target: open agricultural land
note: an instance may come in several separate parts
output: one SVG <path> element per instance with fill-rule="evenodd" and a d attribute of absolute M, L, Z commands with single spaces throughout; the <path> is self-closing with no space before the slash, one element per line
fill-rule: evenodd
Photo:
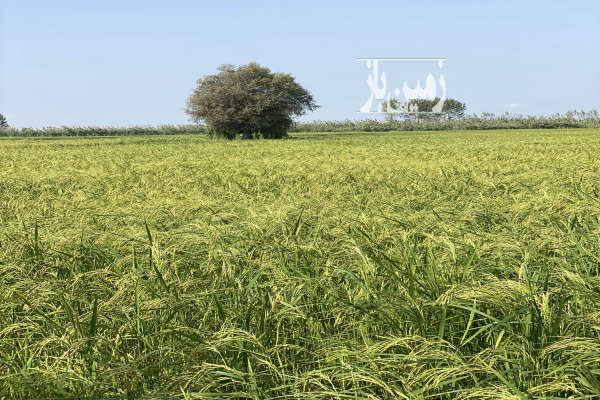
<path fill-rule="evenodd" d="M 297 133 L 287 140 L 221 141 L 194 135 L 86 138 L 0 138 L 0 398 L 129 398 L 260 399 L 590 399 L 600 394 L 600 129 L 352 133 L 327 134 Z"/>

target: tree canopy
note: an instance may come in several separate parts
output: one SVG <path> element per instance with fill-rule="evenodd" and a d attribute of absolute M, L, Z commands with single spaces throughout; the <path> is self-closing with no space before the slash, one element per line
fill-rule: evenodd
<path fill-rule="evenodd" d="M 459 101 L 451 98 L 444 99 L 444 101 L 441 113 L 448 119 L 455 119 L 463 117 L 465 113 L 466 109 L 466 104 Z M 409 105 L 416 105 L 419 112 L 432 112 L 434 107 L 440 100 L 440 98 L 436 98 L 431 100 L 425 99 L 417 99 L 409 101 Z"/>
<path fill-rule="evenodd" d="M 0 113 L 0 128 L 5 128 L 9 127 L 8 123 L 5 117 Z"/>
<path fill-rule="evenodd" d="M 408 110 L 416 110 L 409 113 L 401 109 L 401 106 L 397 100 L 391 98 L 389 102 L 385 101 L 382 105 L 381 111 L 386 112 L 391 120 L 395 114 L 406 118 L 427 119 L 438 119 L 442 118 L 451 119 L 455 119 L 462 118 L 465 114 L 466 108 L 466 104 L 451 98 L 445 99 L 442 109 L 441 114 L 431 114 L 435 105 L 440 101 L 440 98 L 433 99 L 414 99 L 409 101 L 404 107 Z"/>
<path fill-rule="evenodd" d="M 197 81 L 197 85 L 188 101 L 186 111 L 195 122 L 205 122 L 209 134 L 232 139 L 241 134 L 244 139 L 251 139 L 256 137 L 271 138 L 284 138 L 293 123 L 293 118 L 319 108 L 310 92 L 303 88 L 291 75 L 282 73 L 273 73 L 267 68 L 254 63 L 240 66 L 223 65 L 218 68 L 219 73 L 205 76 Z"/>

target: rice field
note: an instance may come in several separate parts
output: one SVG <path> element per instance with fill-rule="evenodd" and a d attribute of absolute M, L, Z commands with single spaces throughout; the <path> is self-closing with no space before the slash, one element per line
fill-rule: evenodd
<path fill-rule="evenodd" d="M 295 133 L 289 140 L 221 141 L 193 135 L 67 138 L 0 138 L 0 399 L 110 398 L 255 399 L 591 399 L 600 397 L 600 129 L 355 133 Z"/>

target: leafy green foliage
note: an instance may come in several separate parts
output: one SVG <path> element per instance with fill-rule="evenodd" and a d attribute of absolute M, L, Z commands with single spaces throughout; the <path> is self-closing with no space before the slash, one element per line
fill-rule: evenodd
<path fill-rule="evenodd" d="M 600 388 L 600 182 L 600 130 L 537 131 L 303 134 L 285 142 L 211 141 L 202 136 L 30 139 L 0 139 L 0 397 L 23 399 L 41 398 L 330 399 L 593 399 Z"/>
<path fill-rule="evenodd" d="M 398 112 L 401 106 L 398 100 L 394 98 L 392 98 L 387 101 L 383 102 L 381 105 L 381 110 L 379 111 L 386 113 L 386 121 L 391 122 L 393 121 L 395 116 L 401 116 Z"/>
<path fill-rule="evenodd" d="M 107 127 L 70 127 L 66 126 L 41 128 L 42 129 L 24 128 L 18 129 L 10 128 L 0 131 L 0 136 L 29 137 L 54 137 L 77 136 L 134 136 L 157 135 L 169 135 L 200 134 L 205 133 L 205 128 L 200 125 L 163 125 L 161 126 Z"/>
<path fill-rule="evenodd" d="M 456 119 L 464 117 L 466 109 L 466 104 L 451 98 L 445 99 L 442 109 L 442 115 L 420 114 L 423 113 L 429 113 L 433 112 L 434 107 L 440 100 L 440 98 L 436 98 L 432 100 L 424 99 L 414 99 L 409 102 L 409 106 L 414 105 L 418 107 L 417 118 L 428 119 L 432 119 L 434 120 L 442 118 L 451 119 Z"/>
<path fill-rule="evenodd" d="M 6 119 L 3 114 L 0 113 L 0 129 L 7 128 L 9 127 L 8 123 Z"/>
<path fill-rule="evenodd" d="M 431 100 L 425 99 L 418 99 L 410 100 L 405 106 L 409 111 L 414 107 L 419 111 L 409 112 L 405 112 L 401 111 L 401 105 L 397 99 L 393 98 L 388 101 L 383 102 L 381 106 L 381 111 L 386 113 L 386 121 L 393 121 L 395 116 L 411 120 L 428 120 L 437 121 L 445 119 L 456 119 L 464 117 L 466 109 L 466 104 L 451 98 L 445 99 L 442 108 L 441 114 L 437 113 L 433 114 L 434 108 L 441 100 L 439 97 Z"/>
<path fill-rule="evenodd" d="M 237 67 L 229 65 L 220 66 L 218 74 L 205 76 L 199 80 L 193 93 L 189 98 L 186 112 L 197 122 L 205 121 L 209 134 L 231 139 L 240 134 L 246 139 L 251 139 L 258 135 L 264 138 L 284 138 L 293 123 L 293 117 L 299 116 L 318 107 L 310 93 L 299 85 L 290 74 L 272 73 L 269 69 L 253 63 Z"/>
<path fill-rule="evenodd" d="M 465 116 L 466 108 L 466 104 L 455 99 L 450 98 L 446 99 L 442 108 L 442 112 L 446 114 L 446 118 L 451 119 L 456 119 L 461 118 Z"/>
<path fill-rule="evenodd" d="M 370 132 L 442 130 L 474 130 L 497 129 L 543 129 L 566 128 L 600 128 L 600 118 L 597 111 L 585 112 L 573 112 L 545 117 L 527 117 L 516 115 L 496 115 L 485 113 L 480 116 L 467 116 L 457 120 L 409 120 L 399 121 L 390 119 L 383 121 L 378 120 L 297 122 L 289 130 L 293 132 Z M 122 136 L 155 135 L 207 134 L 211 136 L 216 136 L 215 132 L 201 125 L 183 125 L 179 126 L 166 125 L 155 127 L 128 127 L 124 128 L 114 127 L 51 127 L 39 129 L 25 128 L 19 129 L 7 128 L 0 131 L 0 136 L 29 137 L 93 136 Z"/>
<path fill-rule="evenodd" d="M 295 124 L 292 130 L 294 132 L 379 132 L 402 131 L 431 131 L 454 130 L 521 129 L 600 128 L 600 116 L 596 110 L 587 112 L 575 111 L 549 116 L 526 116 L 509 114 L 497 115 L 489 113 L 467 116 L 459 119 L 449 120 L 434 120 L 418 119 L 396 120 L 387 117 L 385 121 L 371 119 L 355 121 L 351 120 L 341 121 L 322 121 L 304 122 Z"/>

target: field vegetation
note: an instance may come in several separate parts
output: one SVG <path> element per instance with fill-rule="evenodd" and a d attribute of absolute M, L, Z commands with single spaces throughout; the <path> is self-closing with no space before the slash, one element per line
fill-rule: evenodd
<path fill-rule="evenodd" d="M 509 114 L 497 115 L 489 113 L 442 120 L 409 118 L 405 119 L 382 120 L 372 119 L 357 120 L 297 122 L 290 127 L 289 131 L 294 133 L 329 132 L 373 132 L 418 131 L 469 130 L 482 130 L 511 129 L 515 130 L 536 129 L 600 128 L 600 114 L 596 111 L 572 111 L 567 113 L 548 116 L 526 116 Z M 74 136 L 125 136 L 148 135 L 174 135 L 210 133 L 203 124 L 194 124 L 190 125 L 139 126 L 127 127 L 51 127 L 35 129 L 31 128 L 8 128 L 0 129 L 0 137 L 51 137 Z M 235 134 L 229 137 L 234 138 Z"/>
<path fill-rule="evenodd" d="M 87 137 L 100 136 L 136 136 L 159 135 L 171 135 L 200 134 L 204 133 L 204 126 L 195 124 L 193 125 L 180 125 L 146 126 L 118 127 L 68 126 L 56 127 L 34 128 L 12 128 L 8 127 L 0 130 L 0 137 L 58 137 L 81 136 Z"/>
<path fill-rule="evenodd" d="M 417 119 L 413 115 L 403 119 L 388 119 L 384 121 L 373 119 L 337 121 L 318 121 L 299 123 L 293 128 L 293 132 L 375 132 L 410 131 L 464 130 L 529 129 L 555 129 L 578 128 L 600 128 L 600 114 L 595 111 L 573 111 L 562 114 L 557 114 L 549 116 L 526 116 L 515 114 L 500 114 L 484 113 L 480 115 L 468 115 L 463 117 L 438 120 L 423 114 L 423 118 Z"/>
<path fill-rule="evenodd" d="M 289 140 L 224 141 L 189 135 L 82 138 L 0 138 L 0 397 L 12 398 L 359 399 L 593 399 L 600 395 L 600 130 L 594 129 L 292 134 Z"/>

